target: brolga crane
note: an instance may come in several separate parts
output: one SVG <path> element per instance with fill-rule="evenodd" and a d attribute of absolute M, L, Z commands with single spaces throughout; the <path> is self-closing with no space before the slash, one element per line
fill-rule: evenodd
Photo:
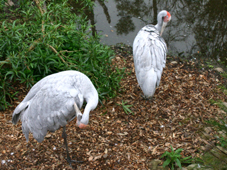
<path fill-rule="evenodd" d="M 22 123 L 22 130 L 25 136 L 27 143 L 29 139 L 29 132 L 33 133 L 33 137 L 39 142 L 42 142 L 48 131 L 53 132 L 62 127 L 63 127 L 62 137 L 64 138 L 64 143 L 66 148 L 67 156 L 67 160 L 71 167 L 71 162 L 78 162 L 70 159 L 67 142 L 67 136 L 65 131 L 65 127 L 67 123 L 77 117 L 77 126 L 81 128 L 85 128 L 89 121 L 89 115 L 90 111 L 96 108 L 98 103 L 98 95 L 97 91 L 92 83 L 88 77 L 82 73 L 77 71 L 73 71 L 69 70 L 53 74 L 43 78 L 34 85 L 20 104 L 15 108 L 12 118 L 12 123 L 15 124 L 21 119 Z M 83 115 L 79 110 L 82 106 L 85 99 L 86 103 Z"/>
<path fill-rule="evenodd" d="M 154 94 L 157 86 L 158 87 L 159 86 L 163 69 L 165 66 L 166 60 L 167 48 L 166 44 L 164 40 L 161 36 L 167 24 L 171 19 L 171 16 L 169 12 L 165 10 L 161 10 L 163 11 L 160 11 L 157 17 L 158 22 L 157 25 L 147 25 L 142 28 L 138 33 L 134 40 L 133 45 L 133 57 L 135 69 L 136 77 L 141 89 L 142 89 L 144 96 L 146 99 L 151 98 Z"/>

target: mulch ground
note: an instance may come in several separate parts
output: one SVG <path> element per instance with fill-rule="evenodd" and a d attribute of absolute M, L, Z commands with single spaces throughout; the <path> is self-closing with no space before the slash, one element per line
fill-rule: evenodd
<path fill-rule="evenodd" d="M 62 128 L 54 133 L 48 133 L 44 141 L 40 144 L 30 136 L 30 141 L 27 143 L 21 129 L 21 122 L 16 126 L 11 123 L 11 119 L 13 111 L 16 106 L 21 101 L 28 91 L 25 87 L 18 87 L 19 92 L 18 100 L 13 102 L 12 107 L 3 112 L 0 112 L 0 169 L 88 169 L 149 169 L 149 164 L 152 159 L 158 159 L 166 151 L 170 151 L 170 145 L 175 149 L 183 148 L 182 156 L 187 156 L 192 155 L 194 158 L 200 154 L 201 149 L 206 143 L 199 133 L 208 119 L 219 119 L 225 117 L 224 112 L 219 109 L 217 105 L 211 103 L 210 100 L 227 102 L 227 97 L 218 86 L 221 85 L 226 85 L 226 81 L 217 72 L 207 69 L 200 68 L 201 64 L 191 61 L 183 61 L 179 58 L 175 57 L 169 57 L 162 76 L 161 82 L 155 93 L 153 100 L 145 100 L 141 97 L 142 92 L 139 87 L 136 80 L 132 56 L 129 49 L 120 46 L 115 48 L 116 58 L 112 61 L 120 68 L 126 67 L 126 76 L 121 82 L 120 92 L 115 98 L 103 101 L 104 107 L 100 104 L 95 110 L 90 113 L 90 118 L 89 129 L 83 131 L 76 126 L 76 120 L 74 120 L 67 125 L 67 131 L 70 154 L 73 159 L 84 161 L 81 163 L 73 163 L 73 168 L 70 167 L 65 159 L 66 155 L 64 144 L 61 136 Z M 131 112 L 126 113 L 123 108 L 122 102 L 126 105 L 131 105 L 129 108 Z"/>

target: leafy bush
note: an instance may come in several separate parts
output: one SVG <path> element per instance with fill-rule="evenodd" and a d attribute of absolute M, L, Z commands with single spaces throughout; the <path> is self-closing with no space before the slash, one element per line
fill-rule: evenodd
<path fill-rule="evenodd" d="M 180 148 L 175 151 L 174 150 L 172 146 L 171 147 L 171 152 L 166 151 L 161 157 L 161 158 L 166 157 L 166 159 L 164 163 L 163 162 L 163 167 L 169 166 L 172 169 L 170 170 L 174 170 L 175 164 L 179 167 L 182 168 L 182 166 L 180 166 L 184 163 L 185 164 L 190 164 L 192 161 L 191 156 L 183 158 L 182 158 L 180 153 L 184 150 Z"/>
<path fill-rule="evenodd" d="M 77 70 L 86 74 L 91 80 L 97 89 L 102 100 L 105 97 L 114 97 L 119 87 L 119 83 L 123 75 L 123 71 L 111 65 L 111 60 L 114 56 L 114 54 L 110 47 L 100 44 L 98 35 L 93 37 L 90 32 L 88 23 L 83 15 L 80 16 L 72 13 L 71 8 L 66 0 L 62 2 L 47 1 L 47 5 L 42 1 L 34 1 L 36 2 L 25 0 L 19 2 L 21 3 L 18 8 L 7 6 L 3 0 L 1 0 L 1 6 L 0 7 L 2 11 L 0 19 L 0 47 L 1 51 L 0 56 L 0 90 L 4 92 L 0 97 L 0 110 L 6 108 L 14 97 L 15 93 L 11 93 L 12 84 L 16 82 L 24 83 L 27 87 L 31 87 L 36 82 L 47 75 L 64 70 Z M 95 4 L 90 0 L 84 0 L 81 4 L 89 8 Z M 82 1 L 77 1 L 78 3 Z"/>

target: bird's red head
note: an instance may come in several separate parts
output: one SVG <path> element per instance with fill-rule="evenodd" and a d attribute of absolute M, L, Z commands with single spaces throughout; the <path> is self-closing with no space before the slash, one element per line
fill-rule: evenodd
<path fill-rule="evenodd" d="M 163 21 L 165 22 L 169 22 L 171 20 L 171 16 L 169 12 L 167 11 L 166 10 L 167 14 L 166 16 L 165 16 Z"/>

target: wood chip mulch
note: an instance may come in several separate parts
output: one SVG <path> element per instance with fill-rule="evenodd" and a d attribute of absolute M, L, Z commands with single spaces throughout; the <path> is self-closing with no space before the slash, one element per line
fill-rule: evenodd
<path fill-rule="evenodd" d="M 226 113 L 220 110 L 217 105 L 211 104 L 210 100 L 227 102 L 227 97 L 218 86 L 227 82 L 214 71 L 207 69 L 201 70 L 195 62 L 182 61 L 178 58 L 173 58 L 169 57 L 162 76 L 161 82 L 155 93 L 153 100 L 145 100 L 141 97 L 142 92 L 139 87 L 136 80 L 133 61 L 131 53 L 115 47 L 116 55 L 112 62 L 120 68 L 125 67 L 126 76 L 121 82 L 120 92 L 115 98 L 103 101 L 104 107 L 100 104 L 90 115 L 90 127 L 86 130 L 80 130 L 76 125 L 76 120 L 74 120 L 67 125 L 67 131 L 70 154 L 73 159 L 83 161 L 82 163 L 73 163 L 71 168 L 65 159 L 66 155 L 64 144 L 61 136 L 62 130 L 60 129 L 54 133 L 48 133 L 44 141 L 40 144 L 30 136 L 30 141 L 27 143 L 21 129 L 21 122 L 16 126 L 11 123 L 11 117 L 14 109 L 23 98 L 28 90 L 23 87 L 17 87 L 21 90 L 18 96 L 18 100 L 13 102 L 12 107 L 3 112 L 0 112 L 0 169 L 29 169 L 33 170 L 40 169 L 135 169 L 149 169 L 149 164 L 152 159 L 159 159 L 164 152 L 170 149 L 171 144 L 174 149 L 183 148 L 182 156 L 187 156 L 191 155 L 195 157 L 199 155 L 201 146 L 205 145 L 204 139 L 201 139 L 200 132 L 207 120 L 212 118 L 216 119 L 226 117 Z M 126 102 L 126 105 L 133 105 L 129 108 L 133 113 L 126 114 L 122 106 L 122 102 Z"/>

